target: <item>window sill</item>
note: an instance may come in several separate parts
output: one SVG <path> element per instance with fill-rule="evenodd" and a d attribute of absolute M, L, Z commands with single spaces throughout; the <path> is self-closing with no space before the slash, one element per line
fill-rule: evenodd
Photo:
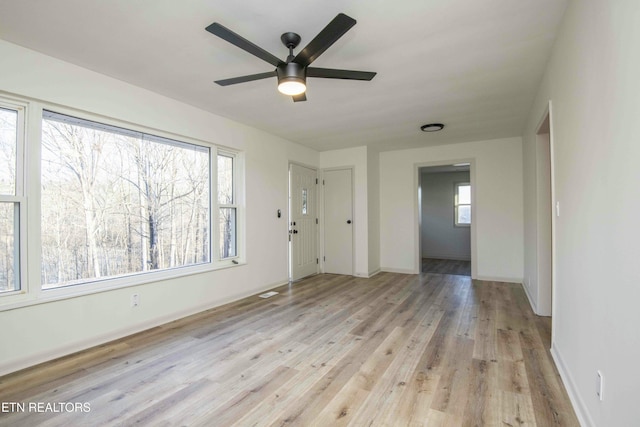
<path fill-rule="evenodd" d="M 83 284 L 73 285 L 49 289 L 44 289 L 39 292 L 30 293 L 26 291 L 16 291 L 0 297 L 0 312 L 31 306 L 106 292 L 143 285 L 226 269 L 244 266 L 247 262 L 234 258 L 235 264 L 230 259 L 216 264 L 206 264 L 184 267 L 180 267 L 168 270 L 140 273 L 94 281 Z"/>

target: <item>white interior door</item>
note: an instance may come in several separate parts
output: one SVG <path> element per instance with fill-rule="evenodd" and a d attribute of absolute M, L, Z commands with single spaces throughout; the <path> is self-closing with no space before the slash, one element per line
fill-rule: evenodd
<path fill-rule="evenodd" d="M 339 170 L 328 170 L 324 172 L 324 264 L 326 273 L 353 275 L 353 204 L 352 169 L 341 169 Z"/>
<path fill-rule="evenodd" d="M 318 269 L 317 242 L 317 174 L 316 170 L 297 165 L 290 164 L 290 218 L 289 228 L 290 250 L 290 277 L 292 281 L 317 273 Z"/>

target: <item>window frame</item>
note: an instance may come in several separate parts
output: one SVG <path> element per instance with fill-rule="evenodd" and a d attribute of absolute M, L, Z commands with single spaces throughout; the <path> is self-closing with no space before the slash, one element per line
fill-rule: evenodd
<path fill-rule="evenodd" d="M 454 184 L 454 227 L 470 227 L 472 222 L 472 216 L 470 216 L 470 223 L 462 223 L 458 221 L 459 216 L 458 215 L 460 206 L 469 206 L 470 213 L 471 215 L 472 207 L 471 183 L 469 182 L 458 182 Z M 465 186 L 469 186 L 469 191 L 470 203 L 459 203 L 459 188 Z"/>
<path fill-rule="evenodd" d="M 215 235 L 219 237 L 220 231 L 220 210 L 225 208 L 234 209 L 236 214 L 235 222 L 236 226 L 235 235 L 235 244 L 236 254 L 233 256 L 222 258 L 220 251 L 220 243 L 217 239 L 213 249 L 213 253 L 217 262 L 226 264 L 230 263 L 236 265 L 240 256 L 239 233 L 239 225 L 240 207 L 238 203 L 239 196 L 238 189 L 238 152 L 222 148 L 217 148 L 215 154 L 216 172 L 214 177 L 215 183 L 214 187 L 216 196 L 213 204 L 214 210 L 213 210 L 215 218 L 214 223 L 215 228 L 213 230 Z M 232 159 L 232 184 L 233 204 L 220 204 L 217 196 L 218 186 L 218 175 L 217 166 L 218 156 L 229 157 Z"/>
<path fill-rule="evenodd" d="M 0 299 L 9 299 L 14 296 L 26 294 L 29 290 L 26 271 L 27 225 L 27 199 L 25 191 L 26 171 L 25 154 L 27 119 L 27 103 L 25 103 L 2 97 L 0 101 L 0 108 L 16 112 L 16 153 L 14 195 L 0 194 L 0 203 L 13 204 L 17 212 L 17 216 L 14 212 L 14 268 L 18 271 L 13 273 L 17 281 L 15 289 L 0 293 Z"/>
<path fill-rule="evenodd" d="M 0 293 L 0 312 L 22 307 L 153 283 L 239 266 L 246 265 L 245 231 L 244 156 L 243 151 L 208 141 L 141 125 L 135 123 L 61 105 L 0 92 L 0 106 L 7 109 L 20 109 L 22 126 L 17 154 L 16 176 L 16 189 L 21 188 L 22 194 L 14 198 L 20 203 L 19 245 L 21 290 Z M 205 263 L 103 278 L 74 285 L 42 290 L 40 245 L 41 239 L 41 214 L 40 210 L 42 122 L 44 110 L 74 117 L 85 120 L 191 144 L 208 147 L 210 155 L 210 177 L 209 181 L 210 201 L 209 229 L 212 234 L 210 241 L 210 261 Z M 218 151 L 235 155 L 234 178 L 237 211 L 236 224 L 236 242 L 237 256 L 232 259 L 218 260 L 214 253 L 217 249 L 216 225 L 217 215 L 214 209 L 217 200 L 216 163 Z"/>

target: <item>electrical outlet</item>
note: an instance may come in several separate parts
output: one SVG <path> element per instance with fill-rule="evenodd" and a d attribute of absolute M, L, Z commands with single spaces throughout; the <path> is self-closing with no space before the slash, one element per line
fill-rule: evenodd
<path fill-rule="evenodd" d="M 138 307 L 140 304 L 140 295 L 136 293 L 131 295 L 131 307 Z"/>
<path fill-rule="evenodd" d="M 604 386 L 604 378 L 602 373 L 598 370 L 597 372 L 596 389 L 596 393 L 600 401 L 602 401 L 604 396 L 603 394 Z"/>

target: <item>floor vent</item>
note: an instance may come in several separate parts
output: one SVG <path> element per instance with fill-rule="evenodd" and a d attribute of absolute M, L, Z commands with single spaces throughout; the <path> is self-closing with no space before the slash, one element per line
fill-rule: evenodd
<path fill-rule="evenodd" d="M 260 298 L 268 298 L 274 296 L 278 294 L 279 293 L 275 291 L 272 291 L 259 295 Z"/>

